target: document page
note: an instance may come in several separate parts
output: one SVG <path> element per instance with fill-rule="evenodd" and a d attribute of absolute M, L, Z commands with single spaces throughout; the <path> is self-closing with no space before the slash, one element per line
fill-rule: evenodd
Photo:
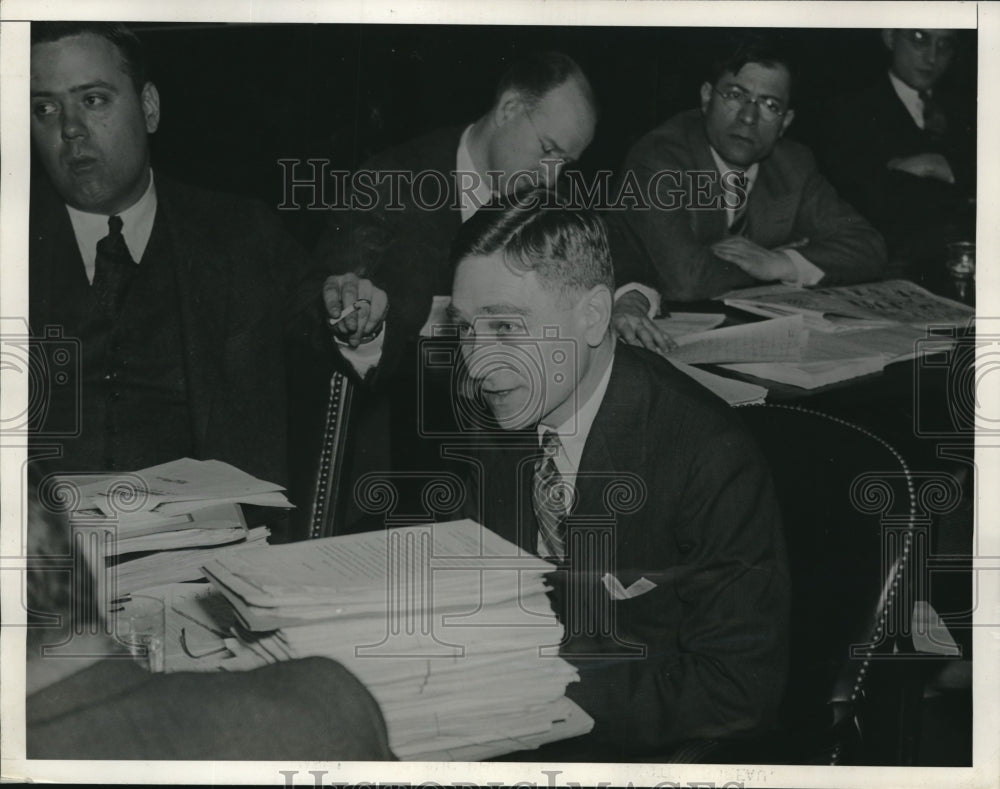
<path fill-rule="evenodd" d="M 807 337 L 803 318 L 800 314 L 786 317 L 750 323 L 683 336 L 677 339 L 678 348 L 669 353 L 670 359 L 692 364 L 705 364 L 735 362 L 787 361 L 800 359 Z"/>

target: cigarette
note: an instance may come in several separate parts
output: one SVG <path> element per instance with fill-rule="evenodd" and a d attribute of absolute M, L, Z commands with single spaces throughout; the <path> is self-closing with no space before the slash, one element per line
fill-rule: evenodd
<path fill-rule="evenodd" d="M 343 311 L 338 318 L 329 318 L 328 322 L 330 326 L 334 326 L 349 316 L 357 311 L 356 307 L 353 305 Z"/>

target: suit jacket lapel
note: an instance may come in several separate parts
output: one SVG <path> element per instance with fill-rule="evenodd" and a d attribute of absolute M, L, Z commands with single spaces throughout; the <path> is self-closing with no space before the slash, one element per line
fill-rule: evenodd
<path fill-rule="evenodd" d="M 89 288 L 84 266 L 66 206 L 48 182 L 36 178 L 31 185 L 29 260 L 29 291 L 28 316 L 33 334 L 40 336 L 46 325 L 63 325 L 68 322 L 66 316 L 74 314 L 81 309 L 81 304 L 63 303 L 74 298 L 71 294 L 60 292 L 58 284 L 76 278 L 81 288 Z"/>
<path fill-rule="evenodd" d="M 764 247 L 770 248 L 787 240 L 794 223 L 797 205 L 797 199 L 791 185 L 785 183 L 784 175 L 775 164 L 771 156 L 760 162 L 758 176 L 750 193 L 747 218 L 751 239 Z"/>
<path fill-rule="evenodd" d="M 714 241 L 724 237 L 728 229 L 728 220 L 724 202 L 725 196 L 718 173 L 718 169 L 705 132 L 703 120 L 699 117 L 697 123 L 693 124 L 689 149 L 693 151 L 697 171 L 713 174 L 710 196 L 714 208 L 693 210 L 687 213 L 694 219 L 696 236 L 703 241 Z M 692 184 L 693 189 L 699 184 Z"/>
<path fill-rule="evenodd" d="M 577 479 L 577 501 L 572 514 L 584 518 L 614 516 L 613 497 L 607 496 L 608 486 L 623 482 L 629 485 L 629 479 L 642 468 L 641 443 L 637 440 L 641 433 L 647 407 L 631 384 L 640 371 L 635 364 L 631 350 L 623 346 L 616 349 L 614 364 L 606 393 L 593 423 L 584 448 Z M 628 528 L 629 520 L 618 518 L 615 527 L 616 543 L 620 543 L 624 531 Z"/>
<path fill-rule="evenodd" d="M 231 288 L 232 262 L 226 251 L 195 222 L 190 222 L 181 207 L 173 185 L 158 176 L 157 183 L 158 209 L 155 221 L 169 236 L 178 292 L 185 364 L 196 446 L 199 450 L 204 446 L 214 401 L 224 386 L 223 348 Z"/>

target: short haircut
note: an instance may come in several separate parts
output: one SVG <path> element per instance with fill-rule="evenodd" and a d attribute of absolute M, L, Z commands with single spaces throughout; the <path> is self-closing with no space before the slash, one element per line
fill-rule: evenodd
<path fill-rule="evenodd" d="M 73 36 L 89 34 L 103 38 L 116 47 L 123 61 L 125 71 L 129 76 L 138 94 L 149 79 L 148 61 L 142 41 L 127 27 L 120 23 L 76 22 L 32 22 L 31 27 L 31 45 L 54 42 Z"/>
<path fill-rule="evenodd" d="M 545 287 L 565 296 L 577 295 L 601 284 L 614 291 L 614 277 L 606 229 L 600 217 L 592 210 L 568 205 L 552 190 L 537 188 L 483 208 L 463 224 L 452 247 L 452 260 L 454 267 L 469 256 L 487 256 L 502 251 L 507 265 L 516 272 L 533 271 Z"/>
<path fill-rule="evenodd" d="M 501 77 L 495 95 L 496 104 L 507 90 L 514 90 L 525 97 L 528 109 L 533 109 L 549 91 L 562 85 L 571 78 L 575 78 L 593 110 L 597 111 L 596 101 L 590 83 L 579 65 L 567 55 L 553 51 L 543 51 L 530 53 L 516 60 Z"/>
<path fill-rule="evenodd" d="M 794 59 L 779 34 L 768 32 L 760 32 L 754 31 L 729 39 L 724 55 L 712 62 L 708 76 L 711 84 L 716 85 L 721 77 L 727 73 L 736 74 L 748 63 L 754 63 L 773 68 L 779 66 L 784 67 L 789 76 L 789 92 L 790 102 L 794 92 L 795 72 Z"/>

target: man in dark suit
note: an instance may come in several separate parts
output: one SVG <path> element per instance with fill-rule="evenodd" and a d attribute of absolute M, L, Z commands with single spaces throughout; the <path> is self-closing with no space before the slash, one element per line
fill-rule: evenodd
<path fill-rule="evenodd" d="M 701 85 L 701 109 L 679 114 L 638 141 L 625 159 L 622 175 L 649 192 L 645 204 L 616 213 L 613 242 L 616 270 L 641 277 L 644 269 L 666 299 L 683 301 L 713 298 L 733 289 L 771 282 L 801 285 L 833 285 L 879 278 L 884 270 L 885 251 L 881 236 L 852 208 L 841 200 L 817 170 L 809 150 L 782 137 L 793 119 L 791 71 L 786 57 L 770 41 L 754 37 L 743 43 L 717 65 L 710 79 Z"/>
<path fill-rule="evenodd" d="M 958 31 L 936 29 L 886 30 L 881 35 L 890 57 L 889 69 L 861 89 L 832 101 L 824 113 L 818 136 L 818 151 L 832 183 L 884 234 L 894 266 L 903 267 L 904 273 L 919 275 L 931 264 L 941 268 L 947 240 L 975 239 L 975 213 L 969 202 L 976 194 L 975 105 L 964 107 L 942 85 L 958 47 Z"/>
<path fill-rule="evenodd" d="M 491 109 L 471 124 L 437 130 L 379 154 L 361 166 L 359 173 L 373 174 L 374 194 L 364 196 L 364 204 L 353 205 L 362 196 L 354 192 L 344 200 L 349 210 L 334 209 L 317 249 L 317 256 L 335 272 L 352 272 L 373 278 L 382 269 L 406 268 L 414 290 L 412 300 L 421 300 L 425 317 L 430 312 L 431 296 L 449 294 L 451 280 L 448 250 L 461 224 L 498 195 L 554 182 L 565 165 L 580 157 L 593 138 L 597 116 L 590 84 L 576 62 L 561 53 L 545 52 L 522 57 L 501 79 Z"/>
<path fill-rule="evenodd" d="M 358 679 L 337 662 L 319 658 L 296 660 L 244 672 L 150 674 L 142 668 L 114 638 L 99 612 L 86 610 L 95 599 L 87 558 L 72 555 L 84 543 L 71 540 L 68 525 L 39 504 L 32 486 L 28 496 L 28 543 L 27 600 L 29 608 L 26 673 L 26 755 L 28 759 L 248 760 L 393 760 L 388 744 L 386 726 L 376 701 Z"/>
<path fill-rule="evenodd" d="M 497 196 L 554 183 L 563 167 L 581 156 L 594 137 L 596 110 L 590 84 L 577 63 L 558 52 L 539 52 L 518 59 L 500 79 L 491 109 L 470 125 L 439 129 L 375 156 L 357 171 L 354 179 L 367 179 L 374 188 L 351 191 L 343 200 L 348 209 L 333 209 L 315 254 L 334 273 L 352 272 L 400 293 L 394 300 L 390 328 L 404 318 L 413 328 L 411 338 L 431 312 L 433 297 L 448 295 L 451 286 L 450 247 L 462 224 Z M 423 435 L 417 403 L 426 403 L 436 425 L 449 425 L 453 415 L 448 410 L 450 379 L 424 367 L 417 347 L 397 361 L 378 359 L 380 375 L 394 384 L 383 394 L 369 392 L 363 410 L 358 413 L 358 431 L 369 440 L 356 444 L 350 460 L 354 479 L 373 472 L 392 477 L 404 501 L 419 502 L 419 491 L 409 495 L 403 490 L 421 474 L 443 468 L 437 443 Z M 641 315 L 624 314 L 620 330 L 633 336 L 639 329 L 655 332 L 664 347 L 672 343 L 656 331 L 651 319 L 659 305 L 655 292 L 644 287 L 645 298 L 658 304 Z M 418 502 L 403 506 L 419 514 Z M 353 512 L 346 520 L 358 520 Z"/>
<path fill-rule="evenodd" d="M 30 319 L 36 340 L 32 351 L 44 355 L 55 339 L 76 343 L 80 376 L 69 381 L 33 380 L 32 401 L 41 404 L 32 442 L 40 454 L 58 453 L 57 467 L 64 471 L 131 470 L 186 456 L 225 460 L 266 480 L 286 481 L 285 338 L 332 347 L 323 325 L 323 295 L 330 317 L 338 317 L 345 306 L 358 302 L 359 309 L 336 327 L 349 347 L 379 328 L 388 301 L 384 292 L 352 275 L 323 282 L 323 276 L 262 205 L 181 185 L 151 171 L 148 138 L 160 122 L 160 102 L 156 86 L 148 79 L 141 43 L 126 27 L 113 24 L 41 23 L 32 25 L 31 76 L 31 129 L 35 152 L 47 176 L 33 179 L 30 213 Z"/>
<path fill-rule="evenodd" d="M 766 464 L 749 436 L 726 405 L 651 352 L 617 342 L 611 330 L 613 277 L 606 235 L 600 219 L 588 211 L 561 207 L 543 193 L 501 212 L 485 212 L 466 223 L 456 243 L 451 317 L 463 339 L 464 364 L 503 432 L 481 436 L 466 513 L 527 551 L 551 558 L 561 568 L 554 578 L 554 606 L 567 631 L 559 653 L 579 667 L 582 681 L 566 690 L 595 720 L 595 727 L 579 757 L 617 760 L 662 754 L 670 744 L 692 737 L 736 737 L 771 726 L 781 695 L 787 664 L 788 579 L 779 513 Z"/>

